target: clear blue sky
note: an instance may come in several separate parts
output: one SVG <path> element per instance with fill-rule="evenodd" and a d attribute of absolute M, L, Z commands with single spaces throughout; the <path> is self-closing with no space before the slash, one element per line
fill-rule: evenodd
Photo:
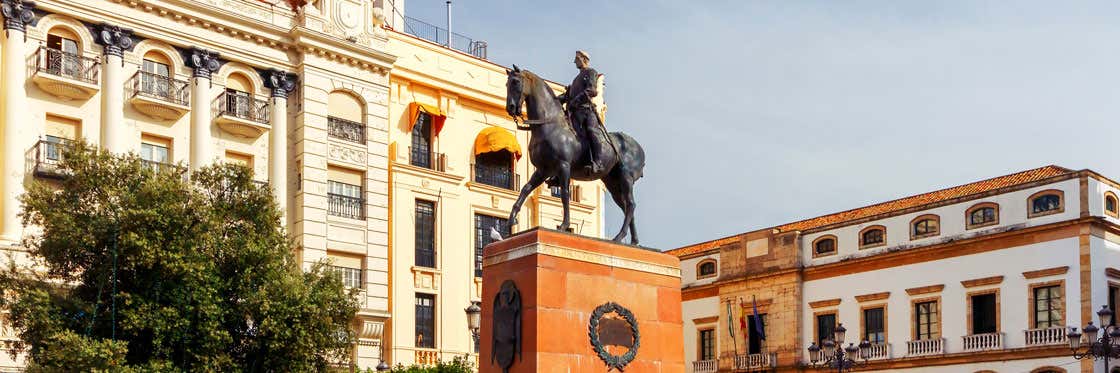
<path fill-rule="evenodd" d="M 488 42 L 490 60 L 504 64 L 515 63 L 557 81 L 568 82 L 576 72 L 571 62 L 575 49 L 588 50 L 594 67 L 607 75 L 608 128 L 632 134 L 647 149 L 646 177 L 637 184 L 639 234 L 644 245 L 666 249 L 1049 164 L 1078 169 L 1089 168 L 1120 179 L 1120 163 L 1115 152 L 1120 139 L 1120 2 L 999 1 L 578 1 L 454 0 L 452 8 L 454 31 Z M 406 14 L 443 26 L 444 0 L 407 0 Z M 620 211 L 612 205 L 607 214 L 611 236 L 620 224 Z"/>

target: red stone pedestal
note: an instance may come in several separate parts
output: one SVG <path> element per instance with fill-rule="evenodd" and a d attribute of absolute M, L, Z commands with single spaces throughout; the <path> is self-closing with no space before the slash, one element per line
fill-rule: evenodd
<path fill-rule="evenodd" d="M 636 356 L 624 369 L 628 372 L 656 372 L 683 373 L 685 369 L 683 354 L 679 260 L 673 256 L 647 249 L 540 228 L 523 232 L 503 241 L 493 243 L 484 249 L 481 333 L 479 363 L 480 372 L 502 373 L 501 368 L 491 359 L 494 299 L 504 281 L 512 279 L 521 293 L 521 357 L 515 360 L 509 371 L 519 373 L 542 372 L 608 372 L 608 367 L 596 353 L 589 338 L 588 327 L 593 310 L 608 302 L 614 302 L 630 310 L 637 321 L 640 341 Z M 610 346 L 619 356 L 627 349 Z"/>

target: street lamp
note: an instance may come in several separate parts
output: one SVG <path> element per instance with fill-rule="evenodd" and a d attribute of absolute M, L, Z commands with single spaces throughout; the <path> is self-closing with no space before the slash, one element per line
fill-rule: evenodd
<path fill-rule="evenodd" d="M 816 343 L 812 343 L 808 348 L 811 363 L 813 367 L 821 368 L 834 369 L 838 372 L 842 372 L 846 370 L 851 370 L 856 366 L 867 362 L 868 351 L 871 345 L 868 341 L 862 341 L 858 346 L 853 343 L 849 343 L 847 347 L 843 347 L 846 331 L 842 324 L 838 324 L 834 331 L 834 339 L 827 339 L 821 342 L 821 346 L 817 346 Z M 857 360 L 860 356 L 864 357 L 862 362 Z"/>
<path fill-rule="evenodd" d="M 481 308 L 479 302 L 472 301 L 470 306 L 464 310 L 467 314 L 468 328 L 472 334 L 472 338 L 475 344 L 475 348 L 477 351 L 479 340 L 479 336 L 481 316 Z"/>
<path fill-rule="evenodd" d="M 1070 331 L 1067 335 L 1074 359 L 1085 359 L 1104 360 L 1105 372 L 1108 372 L 1110 359 L 1120 359 L 1120 328 L 1112 322 L 1113 311 L 1106 305 L 1097 313 L 1100 325 L 1105 326 L 1101 330 L 1090 321 L 1083 329 L 1086 344 L 1082 347 L 1082 333 L 1078 331 L 1076 327 L 1070 327 Z M 1098 331 L 1100 335 L 1098 340 Z"/>

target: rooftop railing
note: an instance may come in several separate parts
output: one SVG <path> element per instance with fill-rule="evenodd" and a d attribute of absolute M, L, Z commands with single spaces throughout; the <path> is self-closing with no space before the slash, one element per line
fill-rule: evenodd
<path fill-rule="evenodd" d="M 455 33 L 439 27 L 405 15 L 404 20 L 404 32 L 409 34 L 471 55 L 478 58 L 487 59 L 487 44 L 485 41 L 475 40 L 469 37 Z"/>

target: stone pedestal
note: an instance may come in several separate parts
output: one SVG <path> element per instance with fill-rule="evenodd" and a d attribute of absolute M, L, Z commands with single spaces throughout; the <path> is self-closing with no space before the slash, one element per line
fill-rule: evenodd
<path fill-rule="evenodd" d="M 515 284 L 520 294 L 520 356 L 515 358 L 508 372 L 607 372 L 610 368 L 593 346 L 591 333 L 595 335 L 609 356 L 622 357 L 631 349 L 626 343 L 635 341 L 626 313 L 636 324 L 638 346 L 632 360 L 623 368 L 628 372 L 685 372 L 682 331 L 679 259 L 653 250 L 538 228 L 520 233 L 508 239 L 491 244 L 484 249 L 481 334 L 479 364 L 480 372 L 502 373 L 501 365 L 492 358 L 493 334 L 503 335 L 504 325 L 495 326 L 495 312 L 501 321 L 509 312 L 509 307 L 495 307 L 495 299 L 507 279 Z M 609 311 L 611 302 L 626 310 L 621 312 Z M 589 329 L 594 317 L 597 328 Z"/>

